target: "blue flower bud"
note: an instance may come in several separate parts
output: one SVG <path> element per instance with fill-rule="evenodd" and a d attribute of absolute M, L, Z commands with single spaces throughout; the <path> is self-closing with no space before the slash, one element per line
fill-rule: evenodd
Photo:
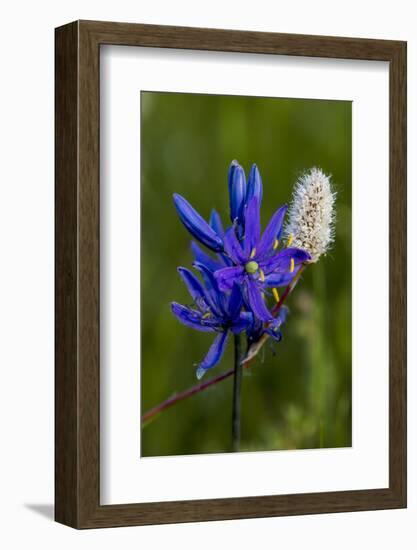
<path fill-rule="evenodd" d="M 242 221 L 246 190 L 246 181 L 245 174 L 243 169 L 236 160 L 233 160 L 229 168 L 228 178 L 230 209 L 230 215 L 232 223 L 236 220 L 240 222 Z"/>
<path fill-rule="evenodd" d="M 251 168 L 250 173 L 248 179 L 247 189 L 245 201 L 247 205 L 254 196 L 258 199 L 258 204 L 261 205 L 262 195 L 263 189 L 261 176 L 256 164 L 253 164 Z"/>

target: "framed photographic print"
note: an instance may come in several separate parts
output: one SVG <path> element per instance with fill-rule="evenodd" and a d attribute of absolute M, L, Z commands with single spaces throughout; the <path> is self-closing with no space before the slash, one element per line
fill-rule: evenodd
<path fill-rule="evenodd" d="M 84 21 L 76 21 L 56 29 L 56 521 L 77 528 L 89 528 L 396 508 L 406 507 L 406 46 L 405 42 Z"/>

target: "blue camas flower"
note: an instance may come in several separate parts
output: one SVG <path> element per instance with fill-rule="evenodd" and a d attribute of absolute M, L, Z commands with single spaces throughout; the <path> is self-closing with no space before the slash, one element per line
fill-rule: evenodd
<path fill-rule="evenodd" d="M 286 204 L 277 210 L 261 235 L 260 224 L 260 208 L 263 192 L 262 179 L 256 164 L 252 165 L 247 181 L 244 170 L 237 161 L 232 161 L 228 173 L 228 183 L 231 226 L 225 231 L 219 213 L 212 209 L 209 222 L 205 221 L 184 197 L 174 193 L 174 203 L 182 223 L 194 238 L 191 247 L 195 261 L 193 265 L 200 273 L 204 284 L 190 271 L 183 267 L 177 268 L 193 299 L 193 306 L 184 306 L 175 302 L 171 304 L 172 311 L 182 324 L 198 330 L 218 333 L 208 352 L 198 366 L 197 377 L 201 378 L 207 370 L 215 366 L 223 355 L 230 333 L 246 332 L 248 345 L 255 343 L 266 333 L 277 341 L 281 339 L 280 327 L 285 320 L 287 313 L 285 306 L 279 308 L 274 317 L 268 308 L 265 299 L 271 292 L 278 303 L 279 299 L 277 288 L 290 283 L 303 263 L 311 260 L 310 254 L 291 245 L 292 236 L 288 238 L 285 249 L 278 249 L 287 208 Z M 200 244 L 204 245 L 208 251 L 203 249 Z"/>
<path fill-rule="evenodd" d="M 264 301 L 263 294 L 266 287 L 277 287 L 287 283 L 294 277 L 297 267 L 310 259 L 309 254 L 301 249 L 290 247 L 278 251 L 279 243 L 277 237 L 281 232 L 287 205 L 278 209 L 272 217 L 261 237 L 259 200 L 257 196 L 253 196 L 250 200 L 245 213 L 245 232 L 243 246 L 239 240 L 233 227 L 227 230 L 223 240 L 225 252 L 233 262 L 233 266 L 225 267 L 215 271 L 215 277 L 221 291 L 228 291 L 236 284 L 244 289 L 244 294 L 255 317 L 265 322 L 271 322 L 273 318 Z"/>
<path fill-rule="evenodd" d="M 204 284 L 203 286 L 197 277 L 189 270 L 179 266 L 178 271 L 184 282 L 193 300 L 193 307 L 181 305 L 175 302 L 171 304 L 172 312 L 183 325 L 201 331 L 218 333 L 207 354 L 198 366 L 196 373 L 198 379 L 202 378 L 206 371 L 218 364 L 224 352 L 230 333 L 238 334 L 253 327 L 253 314 L 242 310 L 243 301 L 241 291 L 237 285 L 232 286 L 231 292 L 227 294 L 220 291 L 212 272 L 203 263 L 195 262 L 194 266 L 201 274 Z"/>

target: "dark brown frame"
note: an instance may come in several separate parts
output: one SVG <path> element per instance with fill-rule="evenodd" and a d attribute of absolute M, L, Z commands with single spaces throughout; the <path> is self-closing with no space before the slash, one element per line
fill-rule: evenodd
<path fill-rule="evenodd" d="M 103 22 L 77 21 L 56 29 L 56 303 L 56 425 L 55 520 L 76 528 L 90 528 L 321 513 L 406 507 L 406 42 L 393 41 L 251 32 Z M 389 439 L 389 488 L 334 492 L 118 505 L 100 505 L 99 494 L 99 229 L 99 53 L 101 44 L 112 44 L 166 48 L 385 61 L 389 62 L 390 94 L 390 266 Z"/>

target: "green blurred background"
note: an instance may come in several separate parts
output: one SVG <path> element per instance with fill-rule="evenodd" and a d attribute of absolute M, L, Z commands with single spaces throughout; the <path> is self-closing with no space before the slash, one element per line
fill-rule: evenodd
<path fill-rule="evenodd" d="M 283 330 L 283 340 L 272 349 L 266 345 L 262 354 L 243 374 L 241 451 L 351 446 L 351 102 L 142 92 L 141 97 L 141 244 L 141 385 L 142 413 L 173 394 L 197 383 L 194 364 L 204 357 L 214 337 L 211 333 L 201 333 L 181 325 L 170 312 L 170 301 L 190 304 L 190 298 L 176 271 L 177 265 L 191 267 L 190 237 L 178 218 L 172 202 L 172 193 L 181 193 L 207 220 L 213 206 L 221 213 L 224 223 L 229 223 L 227 173 L 230 162 L 236 158 L 247 172 L 254 161 L 258 166 L 263 180 L 262 227 L 281 204 L 290 201 L 294 183 L 302 172 L 316 165 L 332 176 L 337 195 L 336 241 L 330 253 L 308 268 L 287 303 L 291 311 Z M 227 452 L 231 447 L 232 382 L 231 378 L 208 390 L 174 405 L 141 429 L 142 456 Z M 205 381 L 232 367 L 233 347 L 231 340 L 222 362 L 205 376 Z"/>

